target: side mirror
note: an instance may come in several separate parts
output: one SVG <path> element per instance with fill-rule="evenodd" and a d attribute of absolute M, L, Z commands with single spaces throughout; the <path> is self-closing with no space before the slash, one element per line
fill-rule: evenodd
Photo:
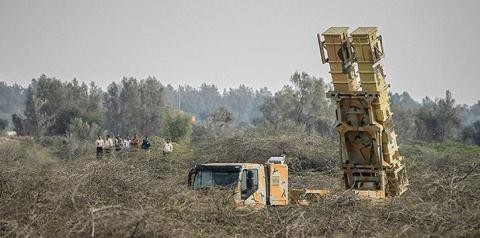
<path fill-rule="evenodd" d="M 241 197 L 242 199 L 246 199 L 251 196 L 254 192 L 258 190 L 258 172 L 255 168 L 255 170 L 244 170 L 242 177 L 242 184 Z"/>
<path fill-rule="evenodd" d="M 194 168 L 196 167 L 192 168 L 189 170 L 188 177 L 188 186 L 192 188 L 193 188 L 195 175 L 196 175 L 196 168 Z"/>

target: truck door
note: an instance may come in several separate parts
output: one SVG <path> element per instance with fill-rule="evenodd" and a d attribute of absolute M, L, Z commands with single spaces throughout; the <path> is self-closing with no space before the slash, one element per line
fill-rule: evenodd
<path fill-rule="evenodd" d="M 241 184 L 241 199 L 244 205 L 256 205 L 261 206 L 266 204 L 266 196 L 265 198 L 266 192 L 265 183 L 259 179 L 265 179 L 265 177 L 263 169 L 255 168 L 250 169 L 245 169 L 242 171 Z"/>

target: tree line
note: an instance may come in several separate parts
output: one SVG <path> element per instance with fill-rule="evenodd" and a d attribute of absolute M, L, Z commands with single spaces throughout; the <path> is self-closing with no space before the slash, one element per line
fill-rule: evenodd
<path fill-rule="evenodd" d="M 143 135 L 158 135 L 175 140 L 198 138 L 204 136 L 219 136 L 226 135 L 248 128 L 260 129 L 273 133 L 297 133 L 314 134 L 330 137 L 335 137 L 335 106 L 326 96 L 327 87 L 323 79 L 304 73 L 295 72 L 290 78 L 290 84 L 273 94 L 267 88 L 255 89 L 243 85 L 220 92 L 215 85 L 202 84 L 198 89 L 188 85 L 175 88 L 171 85 L 164 85 L 154 77 L 144 79 L 124 78 L 119 82 L 113 82 L 103 91 L 94 83 L 86 84 L 75 79 L 68 82 L 42 75 L 32 81 L 28 87 L 24 88 L 18 85 L 9 86 L 0 82 L 0 119 L 0 130 L 3 123 L 9 125 L 19 134 L 40 138 L 46 136 L 66 136 L 74 134 L 75 126 L 84 128 L 88 125 L 94 125 L 95 131 L 102 129 L 113 135 L 129 135 L 137 133 Z M 414 101 L 407 92 L 391 94 L 391 103 L 396 129 L 400 140 L 418 140 L 436 142 L 451 140 L 462 141 L 474 144 L 480 144 L 480 101 L 471 106 L 456 104 L 452 94 L 447 90 L 444 97 L 432 100 L 428 96 L 420 102 Z"/>
<path fill-rule="evenodd" d="M 396 93 L 391 95 L 391 103 L 396 130 L 400 140 L 420 140 L 430 142 L 459 141 L 480 145 L 480 99 L 477 103 L 470 106 L 466 105 L 456 104 L 455 100 L 451 92 L 448 89 L 445 93 L 445 97 L 439 98 L 433 100 L 428 97 L 423 98 L 421 103 L 412 99 L 409 94 L 405 92 L 401 94 Z"/>

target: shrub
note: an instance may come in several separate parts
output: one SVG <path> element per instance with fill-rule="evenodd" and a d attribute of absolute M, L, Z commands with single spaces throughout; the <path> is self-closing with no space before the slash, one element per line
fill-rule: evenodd
<path fill-rule="evenodd" d="M 189 116 L 182 114 L 177 114 L 177 115 L 172 118 L 171 116 L 167 117 L 166 123 L 164 129 L 164 133 L 165 137 L 172 140 L 176 142 L 178 142 L 182 140 L 188 140 L 192 132 L 191 118 Z"/>
<path fill-rule="evenodd" d="M 462 138 L 465 142 L 474 144 L 479 145 L 480 145 L 480 121 L 476 121 L 470 125 L 464 128 L 464 129 L 462 132 Z"/>
<path fill-rule="evenodd" d="M 60 146 L 59 144 L 60 149 L 59 151 L 63 158 L 70 159 L 75 158 L 89 154 L 94 155 L 93 151 L 95 150 L 95 141 L 98 135 L 102 135 L 106 132 L 94 123 L 90 123 L 86 122 L 79 118 L 74 118 L 69 125 L 67 129 L 67 133 L 66 138 Z"/>

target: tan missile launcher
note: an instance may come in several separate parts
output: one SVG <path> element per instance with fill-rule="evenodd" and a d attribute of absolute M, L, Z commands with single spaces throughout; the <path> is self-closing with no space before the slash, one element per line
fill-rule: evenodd
<path fill-rule="evenodd" d="M 388 84 L 386 84 L 382 61 L 384 55 L 382 39 L 375 27 L 361 27 L 349 34 L 347 27 L 331 27 L 321 35 L 317 34 L 322 62 L 329 64 L 334 89 L 326 94 L 336 102 L 337 129 L 339 133 L 341 167 L 343 171 L 342 184 L 344 189 L 354 191 L 362 197 L 382 198 L 398 196 L 404 192 L 408 183 L 405 168 L 402 162 L 403 158 L 399 153 L 392 121 L 392 114 L 389 103 Z M 288 167 L 285 163 L 285 157 L 271 157 L 266 164 L 240 163 L 212 163 L 198 165 L 190 171 L 188 179 L 190 186 L 194 189 L 214 188 L 221 189 L 229 189 L 234 191 L 234 200 L 237 207 L 253 206 L 258 207 L 263 207 L 267 205 L 282 206 L 291 204 L 306 205 L 330 194 L 329 190 L 307 189 L 289 189 L 288 182 Z"/>
<path fill-rule="evenodd" d="M 343 172 L 343 183 L 345 189 L 351 189 L 364 196 L 379 198 L 397 196 L 404 192 L 408 183 L 404 166 L 402 162 L 403 158 L 399 153 L 392 121 L 392 113 L 390 109 L 388 90 L 389 85 L 385 81 L 385 76 L 382 63 L 384 56 L 382 37 L 377 34 L 377 27 L 360 27 L 348 35 L 348 27 L 331 27 L 321 35 L 317 35 L 320 48 L 322 63 L 329 63 L 334 90 L 326 94 L 335 101 L 337 106 L 336 115 L 338 123 L 337 127 L 341 148 L 341 164 Z"/>

